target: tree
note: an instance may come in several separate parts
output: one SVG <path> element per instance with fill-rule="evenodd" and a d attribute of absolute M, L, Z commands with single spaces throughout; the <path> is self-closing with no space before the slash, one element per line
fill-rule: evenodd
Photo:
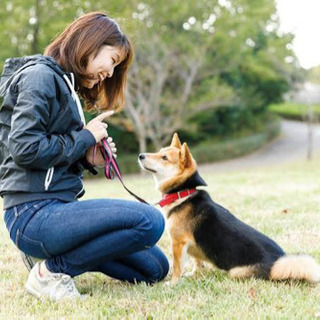
<path fill-rule="evenodd" d="M 70 23 L 76 18 L 86 12 L 93 11 L 105 11 L 105 2 L 100 0 L 90 2 L 85 0 L 2 0 L 0 8 L 0 37 L 2 44 L 2 48 L 0 54 L 0 68 L 2 69 L 5 58 L 16 56 L 30 55 L 44 52 L 45 48 L 57 34 L 58 34 Z M 130 11 L 130 1 L 118 0 L 108 2 L 108 12 L 113 17 L 126 17 L 128 11 Z M 130 32 L 130 23 L 128 29 Z"/>
<path fill-rule="evenodd" d="M 115 123 L 120 123 L 137 137 L 141 151 L 145 151 L 149 141 L 156 149 L 165 144 L 174 132 L 184 127 L 196 113 L 228 107 L 241 110 L 251 116 L 264 111 L 269 103 L 280 100 L 283 94 L 297 78 L 297 71 L 296 59 L 290 47 L 292 36 L 278 34 L 279 21 L 275 13 L 275 2 L 268 0 L 190 0 L 186 1 L 150 0 L 143 1 L 133 0 L 110 0 L 107 6 L 109 15 L 118 20 L 123 30 L 133 41 L 136 52 L 135 59 L 130 71 L 125 112 L 119 119 L 111 119 Z M 2 42 L 0 68 L 5 58 L 42 52 L 56 34 L 62 31 L 66 25 L 85 12 L 106 9 L 106 3 L 101 0 L 14 0 L 2 0 L 4 4 L 0 9 L 0 35 Z"/>
<path fill-rule="evenodd" d="M 160 1 L 153 7 L 143 4 L 138 5 L 137 11 L 132 15 L 141 19 L 140 29 L 137 33 L 136 50 L 136 59 L 131 69 L 127 94 L 127 103 L 126 116 L 130 121 L 139 142 L 141 152 L 145 151 L 149 139 L 156 149 L 165 144 L 175 131 L 181 128 L 187 120 L 196 112 L 224 104 L 229 104 L 235 98 L 229 86 L 220 82 L 213 69 L 211 73 L 212 79 L 208 78 L 208 73 L 202 76 L 201 71 L 206 61 L 206 56 L 212 40 L 212 34 L 200 28 L 191 31 L 183 29 L 184 22 L 190 18 L 188 11 L 198 12 L 201 17 L 205 11 L 202 6 L 207 2 L 185 3 L 177 9 L 176 4 L 169 4 Z M 195 99 L 195 87 L 199 87 L 200 82 L 208 89 L 199 99 Z"/>
<path fill-rule="evenodd" d="M 296 58 L 287 45 L 292 41 L 292 35 L 278 35 L 279 23 L 275 14 L 275 2 L 267 0 L 240 0 L 236 1 L 221 0 L 217 1 L 189 1 L 177 4 L 164 1 L 140 3 L 132 16 L 140 21 L 140 28 L 136 34 L 136 59 L 131 70 L 127 98 L 126 121 L 127 127 L 134 131 L 139 141 L 141 152 L 145 151 L 148 139 L 156 149 L 165 144 L 174 132 L 182 128 L 195 113 L 219 107 L 237 106 L 251 113 L 264 111 L 269 103 L 279 100 L 294 80 Z M 291 63 L 285 62 L 289 57 Z"/>

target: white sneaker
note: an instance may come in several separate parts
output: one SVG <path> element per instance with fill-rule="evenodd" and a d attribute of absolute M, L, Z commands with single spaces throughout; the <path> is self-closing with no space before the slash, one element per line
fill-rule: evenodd
<path fill-rule="evenodd" d="M 27 282 L 25 286 L 26 290 L 31 294 L 41 299 L 47 297 L 52 300 L 58 301 L 64 299 L 82 298 L 80 294 L 76 288 L 72 278 L 68 275 L 61 273 L 52 273 L 46 276 L 40 277 L 40 264 L 38 261 L 31 270 L 29 274 Z"/>

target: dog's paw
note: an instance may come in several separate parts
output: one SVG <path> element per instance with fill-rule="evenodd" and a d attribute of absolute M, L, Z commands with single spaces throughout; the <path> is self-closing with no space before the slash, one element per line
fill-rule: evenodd
<path fill-rule="evenodd" d="M 164 286 L 167 287 L 172 287 L 178 284 L 179 280 L 179 278 L 172 278 L 172 279 L 164 283 Z"/>
<path fill-rule="evenodd" d="M 187 272 L 183 274 L 183 277 L 189 278 L 192 277 L 199 275 L 201 275 L 204 270 L 205 269 L 203 264 L 198 264 L 197 266 L 192 269 L 192 271 Z"/>
<path fill-rule="evenodd" d="M 198 270 L 194 270 L 187 272 L 183 274 L 183 277 L 189 278 L 194 276 L 197 271 Z"/>
<path fill-rule="evenodd" d="M 171 280 L 169 280 L 163 283 L 163 285 L 164 287 L 169 288 L 167 287 L 172 287 L 173 286 Z"/>

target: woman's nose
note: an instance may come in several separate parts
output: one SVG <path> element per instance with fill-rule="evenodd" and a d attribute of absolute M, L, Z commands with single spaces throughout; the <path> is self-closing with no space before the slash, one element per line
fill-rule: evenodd
<path fill-rule="evenodd" d="M 113 68 L 109 70 L 107 76 L 107 77 L 111 78 L 112 77 L 114 72 L 114 68 Z"/>

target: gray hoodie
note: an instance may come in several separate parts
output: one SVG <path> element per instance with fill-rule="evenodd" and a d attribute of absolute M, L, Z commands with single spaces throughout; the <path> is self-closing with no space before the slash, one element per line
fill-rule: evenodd
<path fill-rule="evenodd" d="M 73 88 L 73 75 L 64 71 L 51 57 L 38 55 L 6 60 L 0 82 L 0 96 L 4 98 L 0 111 L 0 193 L 4 200 L 4 209 L 29 201 L 54 198 L 68 202 L 73 201 L 84 194 L 82 182 L 82 170 L 89 167 L 85 160 L 85 152 L 96 143 L 94 137 L 88 130 L 83 129 L 84 119 L 79 100 Z"/>

